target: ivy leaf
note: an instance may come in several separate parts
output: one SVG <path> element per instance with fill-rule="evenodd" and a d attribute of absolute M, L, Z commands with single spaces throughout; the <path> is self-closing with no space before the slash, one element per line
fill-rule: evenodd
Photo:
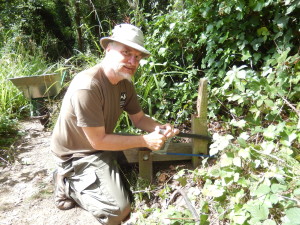
<path fill-rule="evenodd" d="M 159 55 L 165 56 L 166 52 L 167 49 L 165 48 L 160 48 L 158 52 Z"/>
<path fill-rule="evenodd" d="M 276 135 L 276 126 L 272 125 L 268 126 L 268 128 L 263 132 L 263 136 L 270 139 L 274 139 Z"/>
<path fill-rule="evenodd" d="M 238 153 L 239 156 L 244 159 L 249 159 L 250 157 L 250 152 L 249 148 L 244 148 L 246 149 L 240 149 Z"/>
<path fill-rule="evenodd" d="M 247 50 L 245 51 L 244 49 L 242 52 L 242 56 L 241 60 L 244 61 L 252 57 L 251 56 L 251 55 L 249 51 Z"/>
<path fill-rule="evenodd" d="M 221 197 L 223 195 L 224 191 L 225 190 L 221 187 L 216 185 L 205 185 L 202 191 L 202 194 L 209 197 Z"/>
<path fill-rule="evenodd" d="M 262 27 L 257 30 L 257 34 L 260 36 L 267 36 L 271 33 L 269 31 L 266 27 Z"/>
<path fill-rule="evenodd" d="M 241 167 L 242 166 L 242 162 L 240 157 L 235 157 L 232 162 L 234 163 L 232 164 L 238 167 Z"/>
<path fill-rule="evenodd" d="M 273 69 L 269 67 L 265 67 L 263 68 L 264 70 L 261 75 L 264 77 L 265 77 L 273 72 Z"/>
<path fill-rule="evenodd" d="M 182 185 L 180 186 L 185 186 L 187 183 L 187 178 L 185 177 L 178 177 L 176 180 Z"/>
<path fill-rule="evenodd" d="M 246 222 L 247 217 L 244 215 L 234 215 L 233 218 L 233 222 L 236 224 L 244 224 L 245 220 Z"/>
<path fill-rule="evenodd" d="M 262 224 L 263 225 L 276 225 L 276 222 L 274 220 L 269 219 L 265 220 Z"/>
<path fill-rule="evenodd" d="M 250 185 L 250 181 L 248 180 L 243 177 L 239 179 L 237 183 L 243 187 L 248 187 Z"/>
<path fill-rule="evenodd" d="M 237 121 L 234 119 L 232 120 L 231 120 L 230 124 L 236 127 L 242 128 L 245 127 L 246 123 L 246 121 L 245 120 L 241 120 Z"/>
<path fill-rule="evenodd" d="M 263 196 L 269 193 L 270 193 L 271 190 L 269 186 L 265 184 L 260 184 L 262 185 L 259 185 L 257 189 L 254 191 L 253 195 L 259 197 Z"/>
<path fill-rule="evenodd" d="M 275 21 L 278 27 L 282 29 L 287 25 L 289 18 L 290 17 L 282 17 L 278 19 L 275 19 Z"/>
<path fill-rule="evenodd" d="M 244 132 L 240 134 L 239 137 L 240 138 L 246 140 L 248 140 L 249 136 L 247 133 L 248 132 Z"/>
<path fill-rule="evenodd" d="M 279 184 L 272 184 L 271 189 L 273 193 L 279 193 L 287 190 L 287 186 Z"/>
<path fill-rule="evenodd" d="M 245 139 L 238 137 L 237 140 L 241 147 L 245 147 L 244 148 L 248 146 L 246 141 L 245 140 Z"/>
<path fill-rule="evenodd" d="M 225 155 L 222 156 L 220 160 L 220 165 L 221 167 L 225 167 L 229 166 L 233 164 L 233 159 L 232 157 L 228 157 L 226 153 Z"/>
<path fill-rule="evenodd" d="M 261 145 L 262 148 L 264 153 L 267 154 L 269 154 L 275 149 L 276 145 L 272 142 L 266 142 L 264 141 Z"/>
<path fill-rule="evenodd" d="M 283 140 L 282 143 L 286 146 L 291 146 L 291 145 L 296 138 L 297 138 L 297 134 L 296 133 L 292 133 L 285 139 L 287 140 Z"/>
<path fill-rule="evenodd" d="M 226 147 L 227 148 L 230 143 L 230 140 L 233 139 L 233 136 L 230 135 L 222 136 L 217 133 L 216 132 L 213 136 L 214 143 L 210 145 L 210 155 L 214 155 L 218 153 L 219 151 L 223 151 Z"/>
<path fill-rule="evenodd" d="M 296 197 L 300 199 L 300 188 L 298 188 L 293 191 L 295 192 L 293 192 Z"/>
<path fill-rule="evenodd" d="M 208 218 L 209 206 L 208 202 L 204 201 L 206 202 L 202 203 L 203 204 L 201 208 L 201 212 L 202 212 L 200 216 L 200 224 L 203 225 L 209 225 Z"/>
<path fill-rule="evenodd" d="M 235 101 L 240 99 L 241 97 L 241 95 L 233 95 L 227 99 L 230 101 Z"/>
<path fill-rule="evenodd" d="M 246 209 L 251 215 L 253 222 L 257 222 L 262 221 L 268 219 L 269 211 L 268 207 L 264 204 L 256 203 L 253 202 L 252 204 L 248 204 L 246 207 Z"/>
<path fill-rule="evenodd" d="M 286 216 L 290 223 L 294 224 L 296 224 L 294 225 L 299 224 L 299 218 L 300 212 L 300 208 L 289 208 L 291 209 L 287 209 L 286 212 Z"/>
<path fill-rule="evenodd" d="M 274 106 L 274 102 L 272 100 L 268 99 L 264 100 L 264 102 L 265 103 L 267 107 L 273 107 Z"/>
<path fill-rule="evenodd" d="M 185 186 L 187 183 L 187 177 L 185 175 L 185 170 L 181 170 L 174 176 L 174 180 L 175 179 L 183 186 Z"/>
<path fill-rule="evenodd" d="M 261 11 L 264 6 L 264 1 L 258 1 L 256 2 L 255 2 L 253 10 L 256 11 Z"/>
<path fill-rule="evenodd" d="M 269 197 L 269 201 L 273 204 L 277 204 L 279 200 L 278 196 L 275 194 L 271 194 Z"/>
<path fill-rule="evenodd" d="M 223 43 L 228 37 L 229 32 L 228 32 L 224 35 L 226 36 L 224 36 L 219 39 L 219 43 Z"/>
<path fill-rule="evenodd" d="M 246 70 L 240 70 L 239 72 L 238 70 L 237 77 L 237 78 L 244 79 L 246 79 L 246 74 L 247 74 Z"/>
<path fill-rule="evenodd" d="M 294 10 L 297 6 L 297 4 L 294 4 L 288 8 L 285 15 L 287 15 L 294 11 Z"/>
<path fill-rule="evenodd" d="M 257 101 L 256 105 L 259 107 L 263 104 L 264 101 L 261 99 Z"/>

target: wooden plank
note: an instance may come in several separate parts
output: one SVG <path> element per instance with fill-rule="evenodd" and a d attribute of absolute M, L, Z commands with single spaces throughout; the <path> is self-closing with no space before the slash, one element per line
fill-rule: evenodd
<path fill-rule="evenodd" d="M 178 153 L 188 153 L 188 154 L 192 153 L 192 144 L 190 143 L 170 143 L 169 148 L 168 146 L 167 152 Z M 153 161 L 158 162 L 164 161 L 168 161 L 187 160 L 191 160 L 192 157 L 191 156 L 173 155 L 165 155 L 155 154 L 155 152 L 153 152 Z"/>
<path fill-rule="evenodd" d="M 170 143 L 169 147 L 167 151 L 169 152 L 180 153 L 186 153 L 191 154 L 192 152 L 192 143 Z M 163 161 L 167 161 L 186 160 L 190 160 L 193 158 L 190 156 L 180 156 L 168 155 L 164 155 L 156 154 L 152 152 L 151 154 L 152 156 L 152 161 L 156 162 Z M 123 151 L 126 158 L 129 163 L 135 163 L 139 162 L 139 153 L 140 149 L 136 148 L 137 149 L 131 149 Z"/>
<path fill-rule="evenodd" d="M 152 158 L 151 151 L 147 149 L 143 149 L 138 152 L 139 162 L 139 176 L 144 179 L 149 180 L 150 182 L 152 181 L 153 173 L 153 167 Z"/>
<path fill-rule="evenodd" d="M 192 115 L 192 133 L 204 135 L 208 135 L 207 124 L 207 103 L 208 99 L 207 96 L 207 79 L 203 78 L 201 78 L 199 84 L 198 94 L 197 105 L 197 111 L 196 115 Z M 208 141 L 206 140 L 197 139 L 193 139 L 192 146 L 192 150 L 193 154 L 208 154 Z M 196 167 L 200 165 L 200 158 L 198 157 L 193 157 L 192 160 L 193 166 Z"/>
<path fill-rule="evenodd" d="M 138 148 L 134 148 L 132 149 L 124 150 L 123 152 L 129 164 L 130 163 L 137 163 L 139 160 L 139 155 L 138 157 L 139 152 L 139 149 Z"/>

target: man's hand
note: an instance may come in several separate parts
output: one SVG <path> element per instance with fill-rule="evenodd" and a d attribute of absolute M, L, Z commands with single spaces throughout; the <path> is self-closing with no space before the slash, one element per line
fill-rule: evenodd
<path fill-rule="evenodd" d="M 167 138 L 164 134 L 160 134 L 160 128 L 158 125 L 155 129 L 155 131 L 153 132 L 143 136 L 144 140 L 146 144 L 147 148 L 151 149 L 153 151 L 157 151 L 161 149 L 161 148 L 164 144 L 167 139 Z"/>
<path fill-rule="evenodd" d="M 160 126 L 159 127 L 161 131 L 160 133 L 164 135 L 167 139 L 171 138 L 175 136 L 179 133 L 179 130 L 173 127 L 171 124 L 168 123 Z"/>

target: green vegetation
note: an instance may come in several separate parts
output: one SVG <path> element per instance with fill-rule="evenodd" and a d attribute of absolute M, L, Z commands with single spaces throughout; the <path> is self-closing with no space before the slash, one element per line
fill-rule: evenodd
<path fill-rule="evenodd" d="M 166 200 L 179 188 L 187 188 L 191 190 L 188 196 L 193 202 L 200 217 L 200 224 L 213 224 L 215 220 L 220 224 L 279 224 L 292 225 L 299 224 L 300 188 L 300 131 L 300 52 L 300 25 L 299 21 L 300 7 L 299 0 L 272 1 L 262 0 L 237 1 L 212 0 L 189 0 L 149 1 L 113 1 L 118 4 L 112 4 L 108 1 L 82 1 L 78 4 L 67 0 L 50 0 L 25 1 L 15 0 L 0 4 L 0 92 L 0 127 L 1 147 L 1 158 L 7 160 L 4 149 L 9 148 L 7 133 L 17 134 L 15 123 L 9 121 L 29 113 L 28 103 L 19 92 L 7 79 L 11 77 L 42 74 L 46 71 L 67 73 L 65 84 L 79 71 L 97 62 L 102 54 L 98 41 L 99 37 L 108 34 L 114 23 L 129 21 L 143 28 L 146 36 L 146 46 L 153 54 L 147 61 L 143 62 L 135 80 L 135 85 L 145 112 L 163 122 L 170 121 L 179 127 L 190 128 L 190 116 L 194 113 L 199 78 L 206 77 L 209 82 L 209 127 L 215 140 L 210 147 L 210 153 L 217 156 L 216 160 L 204 160 L 201 166 L 194 170 L 179 170 L 172 180 L 179 181 L 177 187 L 165 181 L 159 197 Z M 179 218 L 170 220 L 166 224 L 195 224 L 195 220 L 181 219 L 193 217 L 188 210 L 177 211 L 172 204 L 155 208 L 141 207 L 135 209 L 140 214 L 137 224 L 156 224 L 158 218 Z M 137 203 L 151 200 L 153 187 L 142 187 L 137 183 L 135 199 Z M 127 117 L 123 116 L 120 120 L 117 130 L 136 132 L 131 127 Z M 218 129 L 214 128 L 213 124 L 218 124 Z M 140 194 L 143 188 L 146 194 Z"/>

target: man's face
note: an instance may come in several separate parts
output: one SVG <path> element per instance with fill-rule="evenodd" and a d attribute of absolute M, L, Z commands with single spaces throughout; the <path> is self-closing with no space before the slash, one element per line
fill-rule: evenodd
<path fill-rule="evenodd" d="M 108 45 L 108 46 L 106 50 L 106 57 L 108 57 L 112 68 L 115 72 L 116 74 L 125 79 L 131 80 L 138 68 L 140 60 L 143 58 L 143 54 L 141 52 L 123 44 L 117 42 L 113 42 Z"/>

